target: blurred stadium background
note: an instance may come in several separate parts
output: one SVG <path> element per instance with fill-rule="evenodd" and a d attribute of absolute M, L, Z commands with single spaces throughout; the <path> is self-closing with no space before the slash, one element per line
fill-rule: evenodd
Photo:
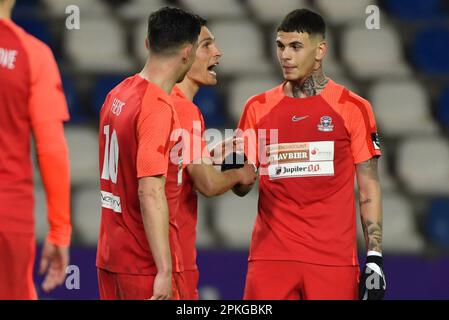
<path fill-rule="evenodd" d="M 323 15 L 328 25 L 327 37 L 330 47 L 324 70 L 327 75 L 371 101 L 379 126 L 383 149 L 380 171 L 384 202 L 384 250 L 387 281 L 387 299 L 449 299 L 449 110 L 449 0 L 225 0 L 125 0 L 17 0 L 13 20 L 52 48 L 59 64 L 72 118 L 65 128 L 70 150 L 72 178 L 72 220 L 74 229 L 71 263 L 80 267 L 81 289 L 71 291 L 61 287 L 49 296 L 39 290 L 40 298 L 83 299 L 97 299 L 98 293 L 94 263 L 100 216 L 98 191 L 97 128 L 98 112 L 108 91 L 127 76 L 140 71 L 146 56 L 144 41 L 148 14 L 164 5 L 179 6 L 206 17 L 224 55 L 218 70 L 219 86 L 202 89 L 195 100 L 204 113 L 207 128 L 235 128 L 246 99 L 279 83 L 281 79 L 275 53 L 275 28 L 285 14 L 296 8 L 307 7 Z M 198 232 L 199 264 L 201 269 L 200 294 L 203 299 L 241 299 L 244 284 L 248 246 L 257 209 L 257 191 L 242 199 L 230 193 L 214 199 L 200 199 Z M 46 234 L 45 195 L 36 170 L 36 225 L 39 244 Z M 374 4 L 380 7 L 380 30 L 368 30 L 365 26 L 366 6 Z M 67 30 L 65 25 L 67 5 L 78 5 L 81 13 L 80 30 Z M 358 238 L 362 264 L 364 252 L 363 235 L 359 232 Z"/>

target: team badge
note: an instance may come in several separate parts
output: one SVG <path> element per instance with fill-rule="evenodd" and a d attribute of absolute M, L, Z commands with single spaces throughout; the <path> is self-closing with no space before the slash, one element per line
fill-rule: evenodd
<path fill-rule="evenodd" d="M 332 118 L 329 116 L 324 116 L 320 118 L 320 124 L 317 125 L 318 130 L 324 132 L 332 132 L 334 128 L 334 126 L 332 123 Z"/>

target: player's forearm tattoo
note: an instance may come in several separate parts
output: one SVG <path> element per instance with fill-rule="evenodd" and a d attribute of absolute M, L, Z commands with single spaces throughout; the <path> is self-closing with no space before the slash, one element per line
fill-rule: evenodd
<path fill-rule="evenodd" d="M 374 222 L 366 219 L 362 219 L 362 224 L 366 242 L 367 242 L 367 246 L 368 250 L 372 250 L 380 252 L 382 251 L 382 223 L 380 222 Z"/>
<path fill-rule="evenodd" d="M 301 97 L 301 94 L 304 94 L 306 96 L 313 96 L 319 94 L 325 87 L 329 80 L 325 75 L 321 67 L 315 71 L 306 79 L 302 85 L 297 83 L 293 83 L 293 96 L 297 98 Z"/>
<path fill-rule="evenodd" d="M 364 200 L 360 200 L 360 201 L 359 203 L 361 208 L 363 205 L 371 203 L 373 201 L 370 199 L 366 199 Z"/>
<path fill-rule="evenodd" d="M 366 243 L 367 250 L 372 250 L 381 252 L 382 248 L 382 216 L 377 214 L 371 210 L 378 210 L 376 207 L 377 199 L 369 195 L 365 194 L 363 197 L 362 195 L 359 202 L 362 215 L 362 225 Z M 374 157 L 369 160 L 362 163 L 358 164 L 358 174 L 360 174 L 374 180 L 379 181 L 378 170 L 378 159 Z M 373 216 L 378 216 L 377 218 Z"/>
<path fill-rule="evenodd" d="M 359 165 L 370 177 L 371 178 L 375 180 L 379 180 L 378 171 L 378 158 L 374 157 L 369 160 L 364 162 Z"/>

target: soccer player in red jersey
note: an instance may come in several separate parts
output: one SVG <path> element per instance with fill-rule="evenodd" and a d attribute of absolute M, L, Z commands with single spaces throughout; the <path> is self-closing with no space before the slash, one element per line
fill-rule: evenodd
<path fill-rule="evenodd" d="M 203 117 L 200 110 L 192 101 L 201 86 L 216 85 L 217 81 L 216 74 L 213 69 L 217 65 L 222 54 L 215 42 L 215 38 L 207 27 L 207 21 L 199 17 L 202 26 L 198 41 L 198 47 L 195 61 L 183 81 L 174 87 L 172 94 L 174 105 L 179 118 L 181 127 L 186 135 L 184 141 L 184 147 L 183 162 L 186 167 L 182 174 L 182 182 L 181 187 L 177 189 L 177 174 L 167 176 L 167 193 L 169 209 L 177 212 L 176 218 L 179 230 L 179 235 L 183 258 L 187 300 L 198 300 L 198 287 L 199 273 L 196 258 L 197 253 L 195 248 L 197 216 L 197 191 L 207 197 L 217 196 L 227 191 L 237 184 L 249 185 L 255 182 L 256 176 L 253 165 L 246 165 L 239 169 L 230 170 L 223 172 L 217 171 L 212 164 L 212 159 L 208 151 L 203 135 L 205 129 Z"/>
<path fill-rule="evenodd" d="M 169 95 L 175 83 L 182 81 L 194 61 L 200 29 L 200 23 L 196 16 L 177 8 L 163 8 L 151 14 L 149 18 L 146 44 L 149 51 L 149 57 L 142 72 L 126 79 L 109 93 L 100 112 L 99 152 L 101 185 L 102 215 L 100 235 L 97 252 L 97 263 L 100 294 L 102 299 L 154 299 L 159 300 L 183 298 L 182 256 L 179 245 L 174 211 L 169 214 L 165 192 L 165 179 L 169 170 L 169 155 L 177 141 L 172 135 L 179 127 L 179 122 Z"/>
<path fill-rule="evenodd" d="M 364 275 L 380 281 L 372 281 L 372 287 L 361 283 L 361 298 L 370 299 L 382 298 L 385 288 L 382 266 L 382 249 L 381 245 L 382 227 L 381 193 L 377 169 L 378 158 L 381 154 L 373 112 L 369 102 L 323 75 L 322 65 L 327 49 L 325 38 L 325 23 L 320 15 L 305 9 L 298 9 L 287 15 L 279 26 L 277 34 L 277 53 L 285 81 L 277 87 L 252 97 L 245 106 L 238 126 L 248 140 L 251 130 L 257 138 L 245 147 L 247 155 L 260 169 L 258 214 L 252 236 L 244 299 L 358 299 L 359 273 L 356 242 L 356 218 L 354 180 L 356 175 L 359 190 L 361 217 L 367 248 L 367 267 Z M 248 187 L 240 186 L 233 191 L 242 196 L 249 191 Z M 277 130 L 272 135 L 270 130 Z"/>
<path fill-rule="evenodd" d="M 64 135 L 63 122 L 70 119 L 57 65 L 50 49 L 42 42 L 24 31 L 10 19 L 14 1 L 10 0 L 0 0 L 0 196 L 0 299 L 37 299 L 32 275 L 35 256 L 33 177 L 33 172 L 30 151 L 30 134 L 34 135 L 39 167 L 46 193 L 50 229 L 44 243 L 40 265 L 40 273 L 47 273 L 41 288 L 47 292 L 64 282 L 66 269 L 69 261 L 69 247 L 71 234 L 70 211 L 70 182 L 68 150 Z"/>

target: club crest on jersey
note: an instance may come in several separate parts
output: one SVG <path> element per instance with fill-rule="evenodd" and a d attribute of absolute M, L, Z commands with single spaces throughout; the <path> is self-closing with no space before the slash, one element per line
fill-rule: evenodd
<path fill-rule="evenodd" d="M 320 118 L 320 124 L 317 125 L 318 130 L 324 132 L 332 132 L 334 128 L 334 126 L 332 123 L 332 118 L 329 116 L 324 116 Z"/>

